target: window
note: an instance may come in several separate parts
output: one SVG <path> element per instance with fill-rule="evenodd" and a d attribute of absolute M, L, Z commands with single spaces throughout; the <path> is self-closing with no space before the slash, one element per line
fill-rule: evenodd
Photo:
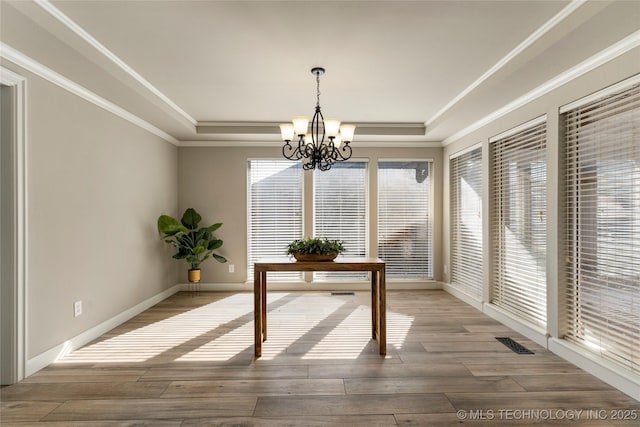
<path fill-rule="evenodd" d="M 567 300 L 566 313 L 567 323 L 566 338 L 602 356 L 615 361 L 634 372 L 640 372 L 640 117 L 640 84 L 631 87 L 621 88 L 561 110 L 565 128 L 566 194 L 566 260 Z"/>
<path fill-rule="evenodd" d="M 294 163 L 287 160 L 249 160 L 248 199 L 248 280 L 253 280 L 253 265 L 258 259 L 266 257 L 282 257 L 286 256 L 287 245 L 293 240 L 301 238 L 303 234 L 303 191 L 302 168 L 299 162 Z M 270 280 L 301 280 L 301 273 L 270 273 Z"/>
<path fill-rule="evenodd" d="M 334 164 L 329 171 L 314 171 L 314 237 L 344 240 L 345 251 L 342 256 L 353 257 L 362 257 L 367 255 L 367 162 L 347 162 Z M 368 273 L 316 272 L 314 278 L 339 278 L 366 279 Z"/>
<path fill-rule="evenodd" d="M 490 140 L 491 163 L 492 167 L 491 198 L 492 277 L 492 303 L 534 324 L 546 325 L 546 135 L 546 122 L 540 119 L 535 122 L 523 125 L 517 131 L 506 136 Z"/>
<path fill-rule="evenodd" d="M 433 277 L 433 270 L 432 228 L 430 212 L 430 203 L 431 192 L 430 177 L 431 161 L 380 161 L 378 167 L 378 254 L 386 263 L 386 274 L 389 279 L 429 279 Z"/>
<path fill-rule="evenodd" d="M 451 269 L 451 284 L 478 298 L 482 297 L 482 199 L 482 148 L 479 147 L 450 159 L 451 213 L 452 228 Z"/>

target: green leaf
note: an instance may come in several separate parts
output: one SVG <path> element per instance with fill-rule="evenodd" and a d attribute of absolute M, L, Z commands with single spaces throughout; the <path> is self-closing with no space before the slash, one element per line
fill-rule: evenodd
<path fill-rule="evenodd" d="M 226 263 L 227 261 L 228 260 L 224 257 L 216 254 L 212 254 L 213 258 L 217 260 L 218 262 L 222 263 Z"/>
<path fill-rule="evenodd" d="M 208 232 L 212 233 L 218 229 L 224 224 L 222 223 L 217 223 L 205 228 Z"/>
<path fill-rule="evenodd" d="M 187 232 L 187 229 L 183 226 L 175 219 L 167 215 L 161 215 L 158 219 L 157 223 L 158 231 L 163 234 L 165 234 L 165 237 L 169 236 L 173 236 L 180 232 Z"/>
<path fill-rule="evenodd" d="M 184 213 L 181 222 L 184 226 L 191 230 L 196 229 L 198 225 L 202 218 L 193 208 L 188 208 Z"/>
<path fill-rule="evenodd" d="M 206 251 L 206 247 L 204 246 L 195 246 L 197 247 L 193 248 L 192 253 L 196 255 L 203 253 Z"/>
<path fill-rule="evenodd" d="M 219 239 L 215 239 L 210 241 L 209 242 L 207 250 L 213 250 L 217 249 L 221 247 L 223 243 L 223 241 Z"/>

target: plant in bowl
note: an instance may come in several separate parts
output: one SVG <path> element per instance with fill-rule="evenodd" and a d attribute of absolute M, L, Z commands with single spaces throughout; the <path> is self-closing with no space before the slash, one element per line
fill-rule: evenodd
<path fill-rule="evenodd" d="M 196 283 L 200 281 L 200 264 L 207 259 L 211 257 L 219 262 L 223 263 L 227 262 L 226 258 L 213 252 L 222 246 L 223 241 L 215 237 L 212 233 L 221 227 L 223 223 L 217 223 L 207 227 L 198 228 L 198 225 L 202 218 L 199 213 L 192 208 L 188 208 L 184 213 L 180 222 L 168 215 L 161 215 L 158 219 L 157 224 L 158 230 L 164 241 L 175 247 L 179 251 L 172 257 L 176 259 L 184 259 L 191 267 L 188 274 L 189 281 Z"/>
<path fill-rule="evenodd" d="M 295 240 L 288 245 L 287 254 L 292 255 L 298 261 L 331 261 L 336 258 L 339 254 L 345 251 L 342 240 L 330 240 L 326 238 L 307 238 Z"/>

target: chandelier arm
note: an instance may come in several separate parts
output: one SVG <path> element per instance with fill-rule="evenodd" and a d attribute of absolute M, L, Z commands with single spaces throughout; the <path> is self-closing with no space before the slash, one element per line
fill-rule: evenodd
<path fill-rule="evenodd" d="M 337 161 L 345 161 L 352 157 L 352 149 L 348 142 L 345 142 L 340 148 L 335 150 L 340 159 Z"/>
<path fill-rule="evenodd" d="M 289 141 L 286 141 L 286 142 L 282 149 L 282 153 L 284 157 L 290 160 L 297 160 L 300 158 L 296 157 L 296 152 L 298 151 L 297 147 L 295 150 L 292 146 Z"/>
<path fill-rule="evenodd" d="M 304 157 L 310 159 L 314 157 L 314 153 L 315 151 L 313 143 L 309 142 L 303 142 L 301 152 Z"/>
<path fill-rule="evenodd" d="M 299 137 L 297 150 L 298 154 L 297 160 L 299 160 L 304 157 L 306 157 L 306 146 L 303 135 L 300 135 Z"/>
<path fill-rule="evenodd" d="M 303 163 L 303 170 L 312 170 L 316 168 L 316 163 L 314 158 L 312 156 L 307 162 Z"/>

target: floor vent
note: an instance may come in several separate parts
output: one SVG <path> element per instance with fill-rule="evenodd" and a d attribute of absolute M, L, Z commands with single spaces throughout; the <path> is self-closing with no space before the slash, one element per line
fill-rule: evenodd
<path fill-rule="evenodd" d="M 534 354 L 534 352 L 526 348 L 511 338 L 507 337 L 496 337 L 496 339 L 512 350 L 514 352 L 518 354 Z"/>
<path fill-rule="evenodd" d="M 354 292 L 348 291 L 346 292 L 331 292 L 331 295 L 334 296 L 353 296 L 355 295 Z"/>

